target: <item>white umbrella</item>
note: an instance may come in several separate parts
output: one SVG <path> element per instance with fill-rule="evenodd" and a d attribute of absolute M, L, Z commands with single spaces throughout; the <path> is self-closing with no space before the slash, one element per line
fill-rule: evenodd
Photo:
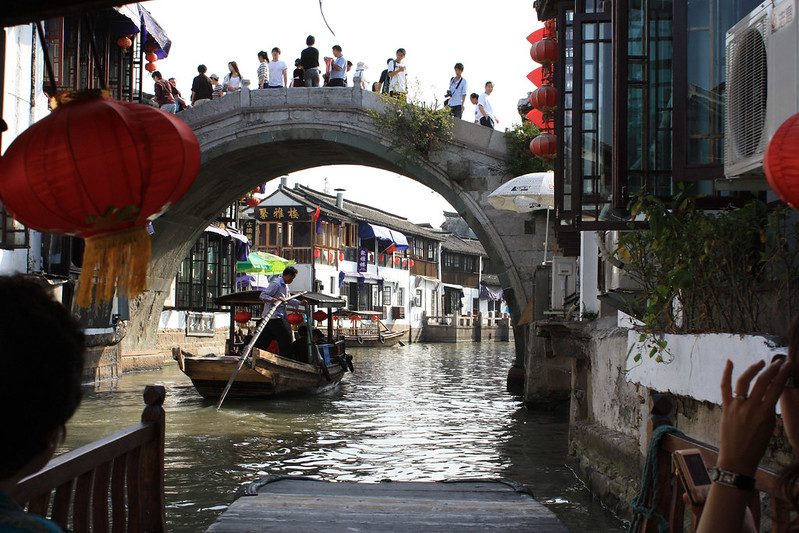
<path fill-rule="evenodd" d="M 554 172 L 539 172 L 522 175 L 512 179 L 500 186 L 487 197 L 488 201 L 494 208 L 522 213 L 531 212 L 538 209 L 547 209 L 547 214 L 544 249 L 544 261 L 545 263 L 548 244 L 549 210 L 555 207 L 554 200 Z"/>
<path fill-rule="evenodd" d="M 536 209 L 549 208 L 554 208 L 554 172 L 537 172 L 519 176 L 508 181 L 489 194 L 488 201 L 494 208 L 521 212 L 529 212 Z"/>

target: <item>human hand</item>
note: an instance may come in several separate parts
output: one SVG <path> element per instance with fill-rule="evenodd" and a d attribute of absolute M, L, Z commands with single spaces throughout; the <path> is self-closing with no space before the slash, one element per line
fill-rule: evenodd
<path fill-rule="evenodd" d="M 750 366 L 738 377 L 733 394 L 732 379 L 733 363 L 728 360 L 724 369 L 721 382 L 722 404 L 722 414 L 720 428 L 720 447 L 717 467 L 744 475 L 753 476 L 771 438 L 776 421 L 775 406 L 783 390 L 791 371 L 791 362 L 781 358 L 767 366 L 763 360 Z M 750 382 L 760 373 L 750 391 Z"/>

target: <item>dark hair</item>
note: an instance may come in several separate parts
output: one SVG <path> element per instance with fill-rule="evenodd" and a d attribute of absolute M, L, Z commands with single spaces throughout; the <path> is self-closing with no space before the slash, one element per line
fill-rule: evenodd
<path fill-rule="evenodd" d="M 387 65 L 391 62 L 394 58 L 388 58 L 387 61 Z"/>
<path fill-rule="evenodd" d="M 151 75 L 153 79 L 157 78 L 155 77 L 162 78 L 162 76 L 161 72 L 156 70 L 157 71 L 153 71 Z"/>
<path fill-rule="evenodd" d="M 21 276 L 0 276 L 0 373 L 0 402 L 3 406 L 4 437 L 0 441 L 0 480 L 12 477 L 38 455 L 47 450 L 54 432 L 63 427 L 77 409 L 82 397 L 81 381 L 84 361 L 84 336 L 78 323 L 62 305 L 54 300 L 42 286 Z"/>
<path fill-rule="evenodd" d="M 331 48 L 334 50 L 341 52 L 342 50 L 341 46 L 339 45 L 335 45 Z"/>
<path fill-rule="evenodd" d="M 464 70 L 464 66 L 461 62 L 457 62 L 454 66 L 454 69 Z"/>
<path fill-rule="evenodd" d="M 348 67 L 350 67 L 354 64 L 350 61 L 347 61 L 346 63 Z"/>
<path fill-rule="evenodd" d="M 257 55 L 259 59 L 266 59 L 267 62 L 269 62 L 269 54 L 265 51 L 259 51 Z"/>
<path fill-rule="evenodd" d="M 284 269 L 282 275 L 292 275 L 296 276 L 298 272 L 296 268 L 292 266 L 289 266 Z"/>
<path fill-rule="evenodd" d="M 230 61 L 228 64 L 228 66 L 232 65 L 234 70 L 235 70 L 236 75 L 240 78 L 241 76 L 241 74 L 238 66 L 236 62 L 237 61 Z"/>
<path fill-rule="evenodd" d="M 273 47 L 271 51 L 272 52 L 277 52 L 279 55 L 281 52 L 281 51 L 279 47 Z"/>
<path fill-rule="evenodd" d="M 198 73 L 202 74 L 206 73 L 207 69 L 206 65 L 202 64 L 200 64 L 197 68 Z"/>
<path fill-rule="evenodd" d="M 294 67 L 300 67 L 301 65 L 301 59 L 297 58 L 299 59 L 295 59 L 294 65 L 296 66 Z"/>
<path fill-rule="evenodd" d="M 307 336 L 307 333 L 308 327 L 306 323 L 302 323 L 304 324 L 299 325 L 297 329 L 297 335 L 303 337 Z"/>
<path fill-rule="evenodd" d="M 173 77 L 169 78 L 168 81 L 170 81 L 170 82 L 176 79 Z"/>
<path fill-rule="evenodd" d="M 401 54 L 406 54 L 406 52 L 404 48 L 398 48 L 396 52 L 398 54 L 403 53 Z"/>
<path fill-rule="evenodd" d="M 315 39 L 313 35 L 309 35 L 306 39 L 306 44 L 307 46 L 311 46 L 315 43 Z"/>
<path fill-rule="evenodd" d="M 485 84 L 486 88 L 489 84 L 493 85 L 493 82 L 491 81 L 487 81 Z"/>
<path fill-rule="evenodd" d="M 475 98 L 479 99 L 479 95 L 476 93 L 471 93 L 470 96 L 470 98 Z"/>

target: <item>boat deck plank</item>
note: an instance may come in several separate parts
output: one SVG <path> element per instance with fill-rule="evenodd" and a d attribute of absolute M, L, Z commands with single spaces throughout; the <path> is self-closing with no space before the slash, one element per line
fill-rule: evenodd
<path fill-rule="evenodd" d="M 431 482 L 335 483 L 303 479 L 282 478 L 265 484 L 253 484 L 252 494 L 238 499 L 209 528 L 209 532 L 280 531 L 326 532 L 379 531 L 383 532 L 440 531 L 518 531 L 563 532 L 567 531 L 554 514 L 526 492 L 518 491 L 510 484 L 488 481 Z"/>

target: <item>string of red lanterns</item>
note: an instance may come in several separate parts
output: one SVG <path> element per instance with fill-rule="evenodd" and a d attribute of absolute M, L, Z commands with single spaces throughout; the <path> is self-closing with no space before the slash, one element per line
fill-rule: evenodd
<path fill-rule="evenodd" d="M 547 161 L 553 160 L 557 153 L 557 138 L 552 132 L 553 115 L 558 105 L 558 90 L 552 83 L 554 78 L 554 66 L 558 57 L 556 29 L 557 24 L 555 19 L 544 20 L 544 27 L 529 35 L 527 40 L 531 42 L 530 54 L 531 58 L 542 66 L 529 73 L 527 77 L 537 88 L 529 95 L 529 102 L 532 108 L 525 116 L 542 131 L 540 135 L 530 141 L 530 150 L 533 155 Z"/>
<path fill-rule="evenodd" d="M 769 143 L 764 156 L 764 170 L 770 187 L 782 200 L 794 209 L 799 208 L 799 152 L 795 149 L 799 141 L 799 114 L 795 114 L 786 120 L 777 130 Z"/>

